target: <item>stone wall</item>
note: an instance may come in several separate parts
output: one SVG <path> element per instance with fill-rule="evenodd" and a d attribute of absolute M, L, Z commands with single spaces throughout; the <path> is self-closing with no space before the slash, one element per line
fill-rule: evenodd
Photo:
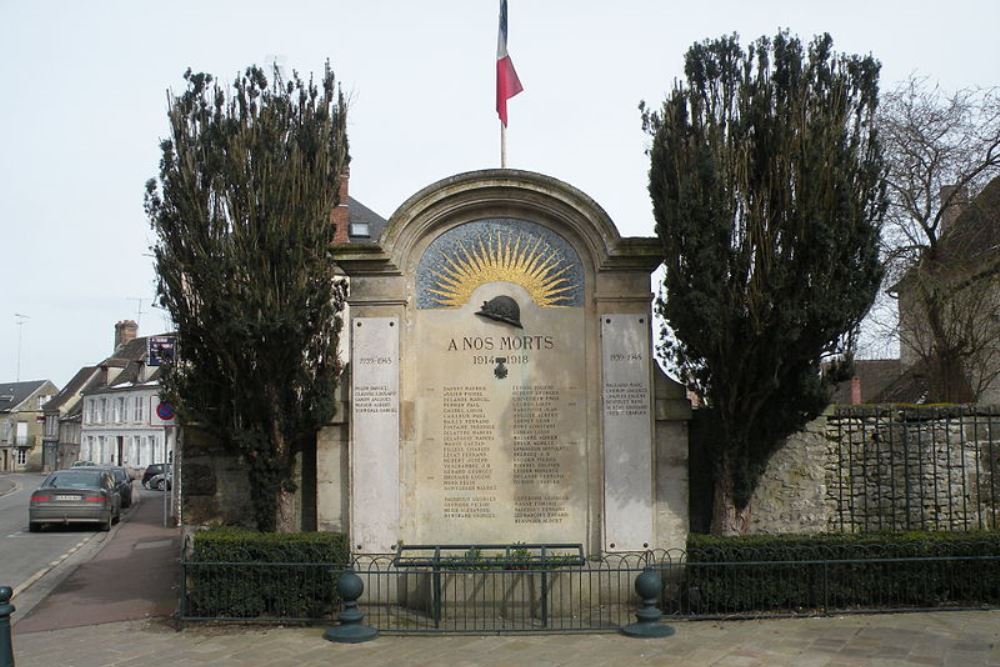
<path fill-rule="evenodd" d="M 786 533 L 816 533 L 826 530 L 830 513 L 825 464 L 829 457 L 830 447 L 825 416 L 811 422 L 800 432 L 790 437 L 785 446 L 773 455 L 752 499 L 748 532 L 773 534 Z"/>
<path fill-rule="evenodd" d="M 216 525 L 242 525 L 253 527 L 254 521 L 246 466 L 240 458 L 222 449 L 210 434 L 196 426 L 184 426 L 180 463 L 181 515 L 183 524 L 191 526 Z"/>
<path fill-rule="evenodd" d="M 1000 416 L 989 408 L 950 408 L 898 409 L 875 407 L 839 411 L 828 420 L 831 447 L 826 462 L 828 521 L 828 530 L 848 532 L 921 529 L 942 530 L 962 530 L 995 527 L 998 513 L 996 478 L 997 458 L 1000 454 Z"/>
<path fill-rule="evenodd" d="M 960 530 L 996 527 L 1000 510 L 1000 411 L 989 408 L 895 408 L 888 405 L 836 410 L 810 423 L 803 431 L 789 438 L 786 446 L 774 455 L 751 501 L 750 533 L 866 532 L 880 530 Z"/>

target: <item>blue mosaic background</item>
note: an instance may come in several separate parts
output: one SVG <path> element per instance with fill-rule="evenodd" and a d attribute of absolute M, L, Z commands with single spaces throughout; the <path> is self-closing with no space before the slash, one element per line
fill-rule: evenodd
<path fill-rule="evenodd" d="M 566 300 L 561 302 L 560 306 L 582 307 L 584 302 L 584 273 L 582 264 L 576 250 L 564 239 L 544 226 L 524 220 L 509 218 L 481 220 L 463 224 L 449 230 L 431 242 L 418 263 L 416 278 L 417 309 L 431 309 L 447 307 L 435 301 L 435 296 L 427 291 L 438 287 L 434 272 L 442 273 L 445 266 L 444 257 L 463 257 L 460 243 L 468 250 L 478 247 L 478 242 L 481 237 L 485 245 L 488 238 L 499 235 L 504 240 L 511 234 L 522 237 L 522 248 L 525 243 L 534 244 L 537 239 L 541 239 L 540 248 L 548 247 L 549 252 L 556 250 L 560 260 L 560 268 L 568 263 L 569 268 L 559 276 L 567 280 L 575 288 L 565 293 Z"/>

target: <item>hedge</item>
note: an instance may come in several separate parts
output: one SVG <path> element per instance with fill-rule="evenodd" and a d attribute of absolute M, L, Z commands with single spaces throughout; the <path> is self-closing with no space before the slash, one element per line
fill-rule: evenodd
<path fill-rule="evenodd" d="M 185 563 L 186 607 L 182 613 L 189 618 L 246 619 L 315 619 L 329 617 L 337 611 L 340 602 L 336 592 L 336 582 L 341 570 L 349 563 L 349 549 L 345 535 L 338 533 L 263 533 L 237 528 L 221 528 L 195 533 L 192 557 Z"/>
<path fill-rule="evenodd" d="M 809 612 L 817 610 L 892 609 L 1000 605 L 1000 532 L 928 532 L 723 537 L 693 534 L 688 538 L 686 580 L 690 609 L 697 614 L 718 614 L 756 612 Z"/>

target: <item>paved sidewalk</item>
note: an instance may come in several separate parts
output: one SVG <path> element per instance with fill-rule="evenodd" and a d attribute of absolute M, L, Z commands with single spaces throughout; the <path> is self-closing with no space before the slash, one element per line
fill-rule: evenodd
<path fill-rule="evenodd" d="M 382 637 L 368 644 L 340 645 L 322 640 L 322 628 L 247 628 L 235 626 L 192 626 L 177 633 L 163 621 L 128 622 L 15 635 L 14 642 L 17 667 L 90 667 L 168 664 L 174 667 L 212 665 L 258 667 L 299 667 L 349 665 L 406 667 L 414 665 L 547 667 L 601 665 L 624 666 L 643 665 L 755 667 L 759 665 L 832 666 L 931 665 L 966 667 L 1000 664 L 1000 612 L 943 612 L 929 613 L 727 622 L 678 622 L 676 636 L 653 640 L 632 639 L 617 635 Z"/>
<path fill-rule="evenodd" d="M 176 607 L 176 583 L 179 572 L 178 559 L 180 547 L 179 529 L 162 527 L 162 494 L 141 492 L 136 484 L 136 504 L 94 558 L 79 566 L 46 597 L 26 615 L 14 614 L 14 636 L 27 633 L 171 615 Z"/>

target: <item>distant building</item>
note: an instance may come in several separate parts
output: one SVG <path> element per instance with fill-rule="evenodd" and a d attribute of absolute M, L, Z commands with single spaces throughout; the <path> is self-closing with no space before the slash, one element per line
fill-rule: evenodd
<path fill-rule="evenodd" d="M 360 202 L 349 195 L 349 182 L 350 174 L 349 170 L 345 170 L 341 178 L 339 197 L 340 204 L 331 212 L 331 221 L 335 229 L 335 235 L 334 242 L 340 244 L 377 243 L 387 224 L 386 220 Z"/>
<path fill-rule="evenodd" d="M 0 383 L 0 471 L 34 471 L 42 469 L 43 448 L 42 444 L 44 406 L 60 389 L 49 380 L 36 380 L 34 381 Z"/>
<path fill-rule="evenodd" d="M 938 400 L 947 393 L 952 402 L 1000 403 L 1000 250 L 1000 176 L 990 182 L 972 200 L 952 186 L 941 188 L 942 205 L 950 201 L 942 216 L 939 240 L 933 254 L 909 271 L 893 289 L 898 295 L 900 319 L 901 361 L 906 377 L 897 383 L 895 399 L 907 402 L 922 402 L 920 397 Z M 937 328 L 953 347 L 948 364 L 936 364 L 941 352 L 921 296 L 921 285 L 932 287 L 939 303 Z"/>
<path fill-rule="evenodd" d="M 97 366 L 88 366 L 80 369 L 63 389 L 45 405 L 44 414 L 45 423 L 43 437 L 43 469 L 49 471 L 71 466 L 78 456 L 80 440 L 80 420 L 82 391 L 99 378 L 100 370 Z"/>
<path fill-rule="evenodd" d="M 886 390 L 898 380 L 902 372 L 902 367 L 899 359 L 877 359 L 873 360 L 855 360 L 853 364 L 853 374 L 851 378 L 836 385 L 830 402 L 837 405 L 849 405 L 872 404 L 892 401 L 885 396 Z"/>
<path fill-rule="evenodd" d="M 136 336 L 138 327 L 134 321 L 126 320 L 116 324 L 113 354 L 96 365 L 97 371 L 80 390 L 80 399 L 60 420 L 60 431 L 65 433 L 68 441 L 63 448 L 61 436 L 59 467 L 69 467 L 76 460 L 141 468 L 150 464 L 171 460 L 176 437 L 175 421 L 169 408 L 160 401 L 160 367 L 146 365 L 148 338 Z M 72 441 L 78 423 L 79 437 L 77 444 Z"/>

